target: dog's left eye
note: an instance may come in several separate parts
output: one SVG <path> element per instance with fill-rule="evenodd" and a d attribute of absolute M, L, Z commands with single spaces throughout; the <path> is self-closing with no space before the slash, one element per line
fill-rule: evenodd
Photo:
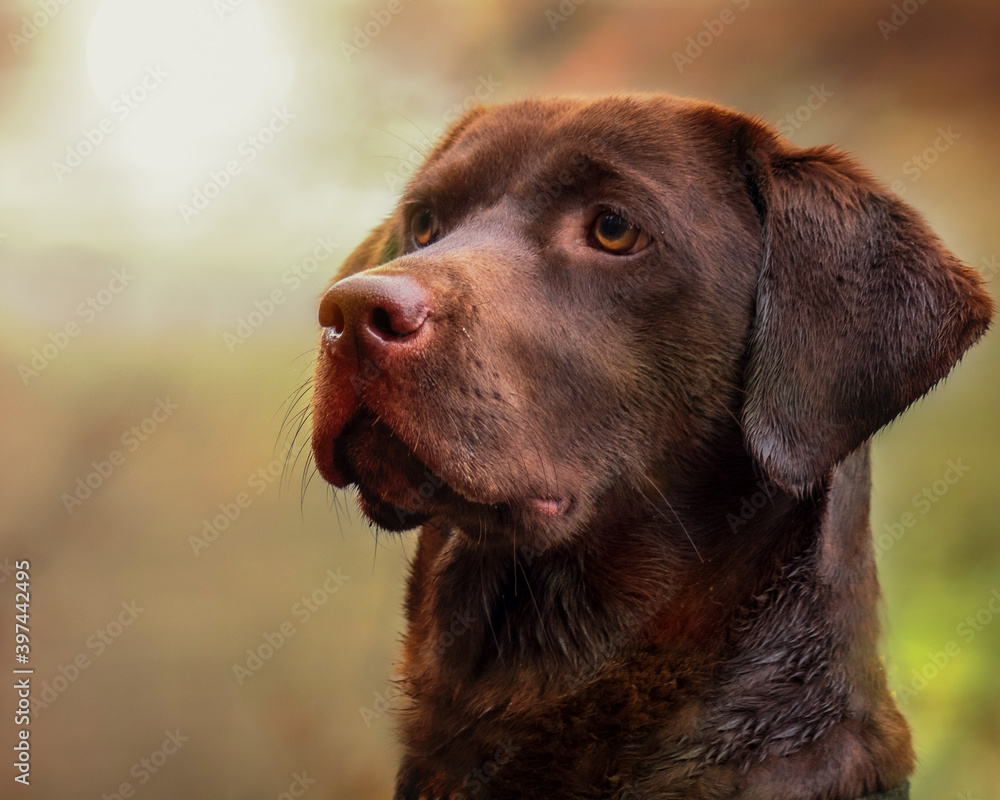
<path fill-rule="evenodd" d="M 429 244 L 436 237 L 437 229 L 437 223 L 433 213 L 429 208 L 423 207 L 413 217 L 411 221 L 411 231 L 414 242 L 418 247 L 423 247 Z"/>
<path fill-rule="evenodd" d="M 626 254 L 638 251 L 646 246 L 650 241 L 649 236 L 619 214 L 609 211 L 604 211 L 595 220 L 591 228 L 591 234 L 592 244 L 612 254 Z"/>

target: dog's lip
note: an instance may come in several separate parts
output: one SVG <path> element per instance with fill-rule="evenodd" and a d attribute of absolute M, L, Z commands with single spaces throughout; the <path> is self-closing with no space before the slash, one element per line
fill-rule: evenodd
<path fill-rule="evenodd" d="M 323 477 L 338 489 L 343 489 L 353 484 L 357 483 L 357 479 L 348 461 L 344 458 L 338 458 L 339 450 L 334 449 L 334 454 L 327 465 L 327 472 L 323 473 Z"/>
<path fill-rule="evenodd" d="M 479 507 L 483 510 L 505 506 L 511 509 L 520 507 L 522 511 L 540 517 L 553 519 L 566 516 L 573 504 L 572 497 L 568 494 L 527 492 L 518 496 L 493 496 L 484 494 L 453 475 L 446 465 L 439 464 L 427 453 L 420 452 L 409 444 L 396 430 L 392 430 L 393 434 L 422 465 L 439 478 L 454 494 L 455 499 L 460 498 L 474 507 Z M 344 445 L 344 437 L 353 423 L 365 416 L 376 420 L 375 413 L 363 406 L 357 409 L 332 442 L 325 447 L 325 457 L 316 461 L 322 477 L 338 489 L 344 489 L 352 485 L 362 488 L 360 479 L 347 456 L 347 449 Z M 376 487 L 370 485 L 365 488 L 371 496 L 388 505 L 397 505 L 394 500 L 387 497 Z"/>
<path fill-rule="evenodd" d="M 337 458 L 337 450 L 332 442 L 324 442 L 321 448 L 314 447 L 314 463 L 322 478 L 338 489 L 343 489 L 356 482 L 354 475 L 348 464 L 336 462 L 344 460 Z"/>

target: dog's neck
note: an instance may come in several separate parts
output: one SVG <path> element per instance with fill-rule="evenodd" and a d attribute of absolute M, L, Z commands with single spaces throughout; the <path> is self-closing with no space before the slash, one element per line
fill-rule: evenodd
<path fill-rule="evenodd" d="M 614 507 L 608 517 L 617 521 L 588 531 L 588 547 L 543 551 L 485 550 L 440 519 L 422 532 L 406 608 L 410 622 L 401 677 L 413 703 L 403 725 L 413 762 L 460 783 L 501 739 L 511 739 L 510 747 L 544 750 L 577 708 L 603 719 L 607 742 L 586 764 L 566 765 L 562 780 L 599 780 L 603 769 L 608 775 L 629 775 L 625 783 L 643 797 L 685 774 L 693 787 L 698 781 L 764 781 L 778 799 L 787 772 L 789 797 L 801 797 L 802 760 L 817 770 L 829 758 L 838 761 L 822 791 L 841 786 L 846 798 L 902 782 L 908 773 L 881 774 L 883 764 L 908 764 L 909 734 L 888 695 L 878 657 L 876 604 L 879 596 L 868 524 L 869 467 L 866 447 L 842 464 L 818 498 L 798 500 L 748 472 L 718 498 L 718 491 L 689 485 L 641 518 Z M 524 758 L 511 760 L 492 783 L 495 791 L 509 781 L 534 786 L 539 777 Z M 692 503 L 692 493 L 716 491 L 709 503 Z"/>

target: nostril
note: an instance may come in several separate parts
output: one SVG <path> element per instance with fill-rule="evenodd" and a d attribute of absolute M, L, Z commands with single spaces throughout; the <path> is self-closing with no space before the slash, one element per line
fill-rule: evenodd
<path fill-rule="evenodd" d="M 331 324 L 329 327 L 333 329 L 336 334 L 342 334 L 346 326 L 344 313 L 339 305 L 334 305 Z"/>
<path fill-rule="evenodd" d="M 370 326 L 373 331 L 385 338 L 392 338 L 407 335 L 393 329 L 391 318 L 389 312 L 385 309 L 380 307 L 376 307 L 371 314 Z"/>
<path fill-rule="evenodd" d="M 331 294 L 326 294 L 321 302 L 319 312 L 319 323 L 323 328 L 333 329 L 334 333 L 339 334 L 343 333 L 345 326 L 345 318 L 344 313 L 340 305 Z"/>
<path fill-rule="evenodd" d="M 429 315 L 429 310 L 422 300 L 412 300 L 408 303 L 402 302 L 385 306 L 377 306 L 371 310 L 366 324 L 367 329 L 377 337 L 385 341 L 396 339 L 404 339 L 416 333 L 423 325 Z"/>

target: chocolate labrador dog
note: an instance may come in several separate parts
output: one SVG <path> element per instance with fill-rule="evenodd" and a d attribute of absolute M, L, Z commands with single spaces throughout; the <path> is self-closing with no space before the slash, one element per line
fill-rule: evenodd
<path fill-rule="evenodd" d="M 405 602 L 408 622 L 399 677 L 404 756 L 395 791 L 399 800 L 485 798 L 645 798 L 802 800 L 904 797 L 914 759 L 907 725 L 891 699 L 878 653 L 878 588 L 869 524 L 869 438 L 943 378 L 988 326 L 993 307 L 978 277 L 943 246 L 919 215 L 837 149 L 796 147 L 758 120 L 715 105 L 655 94 L 587 99 L 533 100 L 471 111 L 451 128 L 408 186 L 395 212 L 350 255 L 320 304 L 321 337 L 313 403 L 313 453 L 320 474 L 335 487 L 355 486 L 361 510 L 376 526 L 395 531 L 422 526 Z"/>

